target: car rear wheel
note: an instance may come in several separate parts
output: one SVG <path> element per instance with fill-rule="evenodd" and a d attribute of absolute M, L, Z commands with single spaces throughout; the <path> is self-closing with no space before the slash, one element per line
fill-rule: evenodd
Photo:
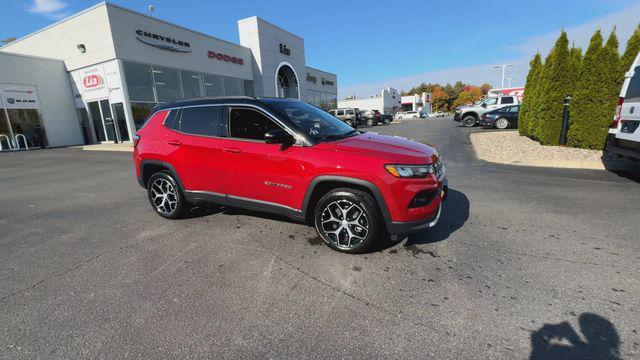
<path fill-rule="evenodd" d="M 345 123 L 350 126 L 353 127 L 353 122 L 349 119 L 344 121 L 346 122 Z"/>
<path fill-rule="evenodd" d="M 498 129 L 504 129 L 508 128 L 509 124 L 508 120 L 504 118 L 500 118 L 496 120 L 494 126 Z"/>
<path fill-rule="evenodd" d="M 383 125 L 387 125 L 391 122 L 387 119 L 384 119 L 383 121 Z"/>
<path fill-rule="evenodd" d="M 189 211 L 191 207 L 185 198 L 175 180 L 170 174 L 163 172 L 159 172 L 152 175 L 148 182 L 147 187 L 149 201 L 156 212 L 161 216 L 168 219 L 175 219 L 183 217 Z"/>
<path fill-rule="evenodd" d="M 465 117 L 464 117 L 462 122 L 465 127 L 474 127 L 476 124 L 476 119 L 474 116 L 470 115 L 469 115 Z"/>
<path fill-rule="evenodd" d="M 371 195 L 363 191 L 347 188 L 339 188 L 326 193 L 318 202 L 314 211 L 314 223 L 318 233 L 325 244 L 335 250 L 347 253 L 363 253 L 371 250 L 386 233 L 382 218 L 376 202 Z"/>
<path fill-rule="evenodd" d="M 366 121 L 366 125 L 370 127 L 374 125 L 374 123 L 373 119 L 367 119 Z"/>

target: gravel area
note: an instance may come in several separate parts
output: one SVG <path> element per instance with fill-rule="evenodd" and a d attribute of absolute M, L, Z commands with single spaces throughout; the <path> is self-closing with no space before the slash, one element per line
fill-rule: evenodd
<path fill-rule="evenodd" d="M 601 161 L 602 151 L 555 146 L 544 146 L 524 136 L 520 136 L 518 132 L 514 131 L 484 131 L 471 134 L 471 142 L 478 158 L 487 161 L 508 164 L 575 168 L 588 168 L 597 169 L 604 168 Z"/>

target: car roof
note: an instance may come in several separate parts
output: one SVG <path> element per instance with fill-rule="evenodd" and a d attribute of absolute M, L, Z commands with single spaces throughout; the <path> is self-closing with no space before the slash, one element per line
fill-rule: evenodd
<path fill-rule="evenodd" d="M 185 107 L 204 105 L 229 104 L 244 104 L 248 105 L 267 104 L 282 101 L 282 102 L 287 101 L 288 102 L 295 101 L 299 102 L 299 99 L 281 98 L 271 98 L 267 97 L 261 98 L 257 98 L 245 96 L 223 96 L 219 97 L 206 97 L 189 99 L 179 100 L 162 104 L 154 108 L 153 112 L 160 110 L 167 109 Z"/>

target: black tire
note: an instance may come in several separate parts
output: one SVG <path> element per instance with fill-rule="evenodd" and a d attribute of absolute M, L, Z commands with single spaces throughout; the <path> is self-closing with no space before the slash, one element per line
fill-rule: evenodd
<path fill-rule="evenodd" d="M 477 120 L 475 116 L 471 115 L 468 115 L 464 117 L 462 121 L 463 126 L 467 127 L 468 128 L 476 126 L 477 122 Z"/>
<path fill-rule="evenodd" d="M 367 119 L 366 121 L 366 125 L 369 127 L 374 126 L 374 121 L 371 119 Z"/>
<path fill-rule="evenodd" d="M 314 225 L 318 234 L 325 244 L 336 251 L 353 254 L 364 253 L 372 250 L 384 237 L 388 237 L 381 213 L 375 200 L 369 193 L 351 188 L 337 188 L 327 193 L 319 200 L 314 209 Z M 336 230 L 338 234 L 328 232 L 329 229 Z M 345 222 L 350 220 L 351 224 Z"/>
<path fill-rule="evenodd" d="M 383 125 L 387 125 L 391 122 L 387 119 L 384 119 L 383 121 Z"/>
<path fill-rule="evenodd" d="M 509 127 L 509 123 L 508 119 L 504 118 L 498 118 L 494 123 L 494 127 L 498 129 L 506 129 Z"/>
<path fill-rule="evenodd" d="M 353 127 L 353 123 L 350 119 L 346 119 L 348 120 L 345 120 L 345 123 L 350 126 Z"/>
<path fill-rule="evenodd" d="M 157 172 L 151 176 L 147 184 L 147 188 L 148 198 L 153 209 L 161 216 L 167 219 L 178 219 L 183 217 L 191 210 L 191 204 L 188 203 L 175 180 L 169 173 L 163 172 Z M 163 197 L 161 203 L 159 197 Z M 163 193 L 164 191 L 164 195 L 157 195 Z"/>

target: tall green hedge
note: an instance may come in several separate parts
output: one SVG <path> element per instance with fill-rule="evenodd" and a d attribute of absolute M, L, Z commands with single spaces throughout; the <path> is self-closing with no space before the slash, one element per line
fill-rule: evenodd
<path fill-rule="evenodd" d="M 543 68 L 543 72 L 536 104 L 535 123 L 536 121 L 535 136 L 543 145 L 558 145 L 562 122 L 563 101 L 566 96 L 572 93 L 575 80 L 575 75 L 571 73 L 575 68 L 572 64 L 570 52 L 568 45 L 568 40 L 566 32 L 562 31 L 553 49 L 545 61 Z"/>
<path fill-rule="evenodd" d="M 591 38 L 589 46 L 585 54 L 582 67 L 582 74 L 573 95 L 570 107 L 570 116 L 571 122 L 568 135 L 567 145 L 577 147 L 582 147 L 586 144 L 593 114 L 600 105 L 600 101 L 598 94 L 600 91 L 600 74 L 602 70 L 602 65 L 599 61 L 599 56 L 602 50 L 603 37 L 598 29 Z"/>
<path fill-rule="evenodd" d="M 640 51 L 640 26 L 638 26 L 632 35 L 627 42 L 626 49 L 622 57 L 621 62 L 621 72 L 622 76 L 629 70 L 635 59 Z"/>
<path fill-rule="evenodd" d="M 528 119 L 530 116 L 530 110 L 532 107 L 532 103 L 535 99 L 534 92 L 539 81 L 542 68 L 542 62 L 540 53 L 536 53 L 530 62 L 530 67 L 525 86 L 527 92 L 522 102 L 519 113 L 518 128 L 520 135 L 526 136 L 530 136 L 530 127 L 528 127 Z"/>

